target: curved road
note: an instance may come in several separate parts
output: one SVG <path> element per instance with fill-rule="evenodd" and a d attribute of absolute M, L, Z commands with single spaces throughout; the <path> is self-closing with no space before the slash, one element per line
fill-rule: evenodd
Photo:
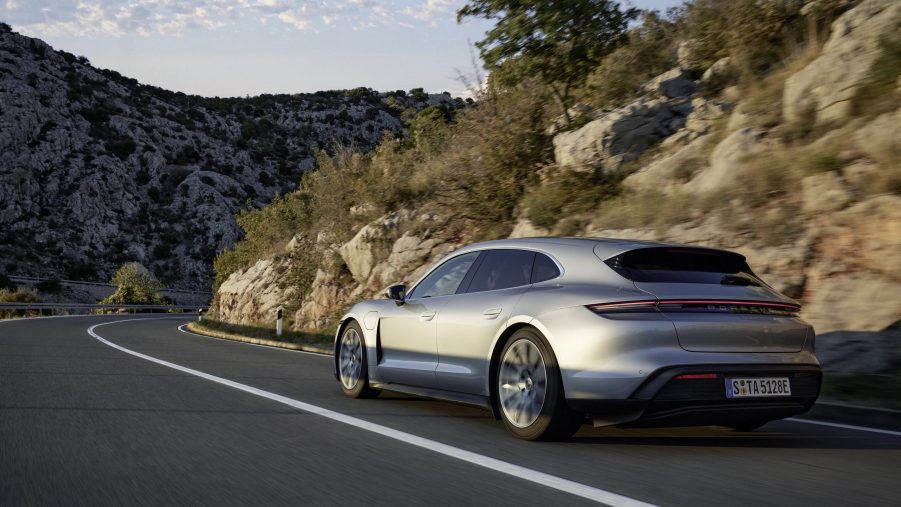
<path fill-rule="evenodd" d="M 205 338 L 177 330 L 187 319 L 109 316 L 36 319 L 0 322 L 0 502 L 1 506 L 164 504 L 219 505 L 275 504 L 346 505 L 524 505 L 642 505 L 896 505 L 901 495 L 901 436 L 787 421 L 774 422 L 753 433 L 738 433 L 712 428 L 649 430 L 585 429 L 564 443 L 533 443 L 516 440 L 485 412 L 461 406 L 388 394 L 374 400 L 352 400 L 342 397 L 328 357 Z"/>

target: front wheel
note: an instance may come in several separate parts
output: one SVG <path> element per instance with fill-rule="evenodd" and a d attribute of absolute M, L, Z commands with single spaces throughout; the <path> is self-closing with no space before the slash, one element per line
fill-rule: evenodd
<path fill-rule="evenodd" d="M 343 331 L 335 349 L 337 370 L 342 389 L 345 395 L 352 398 L 371 398 L 378 395 L 379 391 L 370 387 L 368 380 L 368 369 L 366 349 L 362 331 L 357 321 L 350 321 Z"/>
<path fill-rule="evenodd" d="M 531 328 L 524 328 L 514 333 L 507 342 L 500 356 L 496 378 L 496 388 L 498 408 L 505 425 L 517 437 L 528 440 L 552 440 L 569 438 L 578 430 L 583 420 L 566 405 L 559 369 L 554 355 L 541 333 Z"/>

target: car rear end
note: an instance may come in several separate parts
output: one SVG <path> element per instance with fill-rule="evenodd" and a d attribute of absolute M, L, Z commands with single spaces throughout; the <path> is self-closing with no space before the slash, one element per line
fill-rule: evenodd
<path fill-rule="evenodd" d="M 620 300 L 605 300 L 585 305 L 596 320 L 593 327 L 583 321 L 580 331 L 604 343 L 603 355 L 583 350 L 577 366 L 563 375 L 572 388 L 571 407 L 592 414 L 597 425 L 652 426 L 722 425 L 749 428 L 767 421 L 797 415 L 810 409 L 818 396 L 822 374 L 814 353 L 814 330 L 799 318 L 800 305 L 777 292 L 753 273 L 741 255 L 720 250 L 675 246 L 641 246 L 611 255 L 602 243 L 594 251 L 608 268 L 633 284 L 639 293 Z M 620 392 L 604 389 L 605 380 L 613 379 Z"/>

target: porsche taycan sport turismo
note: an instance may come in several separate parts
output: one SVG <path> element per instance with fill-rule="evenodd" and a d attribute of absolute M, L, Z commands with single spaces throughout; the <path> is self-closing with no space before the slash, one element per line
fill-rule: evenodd
<path fill-rule="evenodd" d="M 746 430 L 809 410 L 819 394 L 822 373 L 814 351 L 814 329 L 799 318 L 799 304 L 773 289 L 753 273 L 744 256 L 723 250 L 662 243 L 590 238 L 529 238 L 491 241 L 466 246 L 446 256 L 409 288 L 399 283 L 386 288 L 386 298 L 357 303 L 341 320 L 336 335 L 334 365 L 343 392 L 350 397 L 374 397 L 383 389 L 472 405 L 490 410 L 516 436 L 526 439 L 569 438 L 581 425 L 639 427 L 718 425 Z"/>

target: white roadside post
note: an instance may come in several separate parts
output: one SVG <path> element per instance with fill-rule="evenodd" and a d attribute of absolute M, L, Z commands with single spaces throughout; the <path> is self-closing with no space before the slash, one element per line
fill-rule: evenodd
<path fill-rule="evenodd" d="M 282 334 L 282 326 L 283 306 L 279 305 L 277 309 L 276 335 L 280 337 Z"/>
<path fill-rule="evenodd" d="M 198 309 L 198 322 L 202 321 L 203 315 L 203 309 L 201 308 L 202 309 Z"/>

